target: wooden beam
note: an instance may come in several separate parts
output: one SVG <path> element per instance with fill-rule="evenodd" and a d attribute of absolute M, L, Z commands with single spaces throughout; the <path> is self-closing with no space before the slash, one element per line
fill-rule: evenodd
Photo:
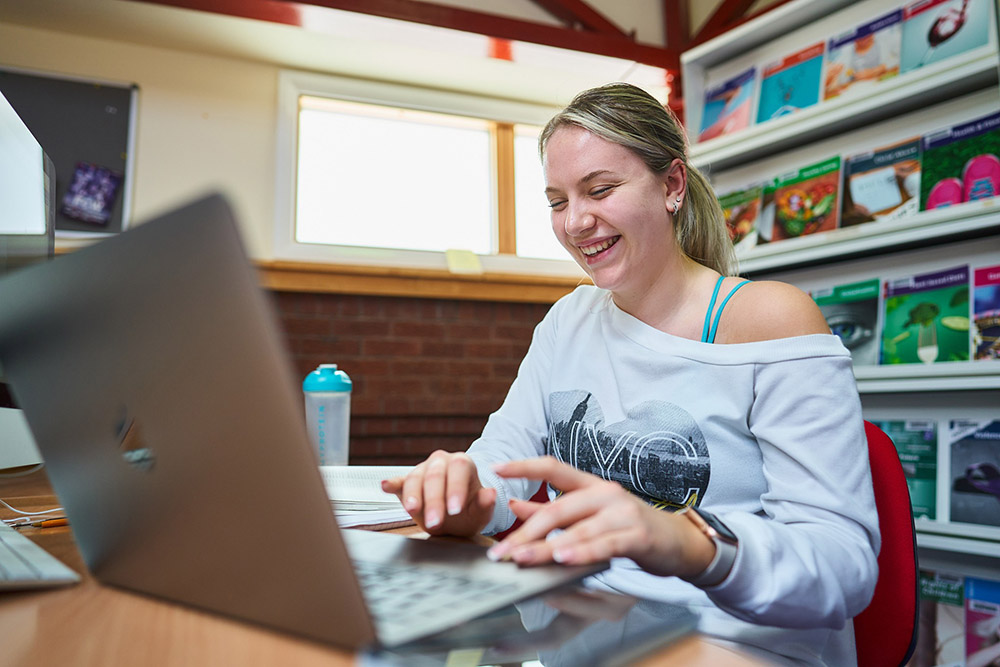
<path fill-rule="evenodd" d="M 532 2 L 562 21 L 570 28 L 582 27 L 587 30 L 628 37 L 624 31 L 600 13 L 581 0 L 532 0 Z"/>
<path fill-rule="evenodd" d="M 742 17 L 749 9 L 754 4 L 754 0 L 723 0 L 705 22 L 699 30 L 695 38 L 697 39 L 706 34 L 714 34 L 726 29 L 732 23 Z"/>
<path fill-rule="evenodd" d="M 690 21 L 690 0 L 662 0 L 662 12 L 664 24 L 665 47 L 682 53 L 688 46 L 691 38 Z"/>
<path fill-rule="evenodd" d="M 633 61 L 667 69 L 679 69 L 679 52 L 658 46 L 640 43 L 622 34 L 576 30 L 481 12 L 414 0 L 128 0 L 135 2 L 144 2 L 264 20 L 274 20 L 277 16 L 280 22 L 295 24 L 296 18 L 293 12 L 281 12 L 282 5 L 293 7 L 314 6 L 359 13 L 435 26 L 494 37 L 543 45 Z"/>
<path fill-rule="evenodd" d="M 516 254 L 515 186 L 514 153 L 514 125 L 507 123 L 495 123 L 492 133 L 494 148 L 497 185 L 497 200 L 498 242 L 497 251 L 501 254 Z"/>

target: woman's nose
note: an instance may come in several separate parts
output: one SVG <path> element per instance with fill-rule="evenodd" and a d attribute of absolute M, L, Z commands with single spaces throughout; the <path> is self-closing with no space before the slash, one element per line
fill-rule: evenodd
<path fill-rule="evenodd" d="M 596 219 L 593 213 L 585 203 L 578 203 L 569 205 L 565 223 L 565 230 L 567 234 L 572 237 L 579 236 L 595 226 Z"/>

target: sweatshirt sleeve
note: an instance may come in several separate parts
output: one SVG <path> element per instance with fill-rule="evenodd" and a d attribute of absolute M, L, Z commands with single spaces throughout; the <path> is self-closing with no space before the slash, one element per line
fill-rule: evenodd
<path fill-rule="evenodd" d="M 492 463 L 536 457 L 545 454 L 548 431 L 546 396 L 559 310 L 563 302 L 558 302 L 535 328 L 530 346 L 519 367 L 518 373 L 501 407 L 491 415 L 480 437 L 471 444 L 468 453 L 475 463 L 483 486 L 496 488 L 497 496 L 493 518 L 483 531 L 487 535 L 503 531 L 513 524 L 515 518 L 508 505 L 510 498 L 528 499 L 539 489 L 539 483 L 523 479 L 503 479 L 492 471 Z"/>
<path fill-rule="evenodd" d="M 722 608 L 743 620 L 787 627 L 824 627 L 839 629 L 868 605 L 874 590 L 880 539 L 861 407 L 848 355 L 796 359 L 758 365 L 755 371 L 754 401 L 748 423 L 760 446 L 768 489 L 762 498 L 763 515 L 733 512 L 720 517 L 740 538 L 740 549 L 729 578 L 705 592 Z"/>

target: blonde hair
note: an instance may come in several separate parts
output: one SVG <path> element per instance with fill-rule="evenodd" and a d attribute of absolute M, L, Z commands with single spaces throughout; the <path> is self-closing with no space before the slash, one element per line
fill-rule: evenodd
<path fill-rule="evenodd" d="M 606 140 L 632 150 L 655 174 L 663 174 L 677 158 L 685 163 L 687 177 L 687 195 L 681 208 L 674 214 L 675 234 L 680 248 L 688 257 L 726 276 L 735 275 L 737 263 L 732 243 L 726 227 L 722 210 L 708 181 L 686 158 L 686 135 L 675 116 L 647 92 L 631 84 L 613 83 L 581 92 L 570 104 L 547 123 L 539 136 L 539 153 L 543 160 L 547 142 L 558 128 L 567 125 L 578 126 Z"/>

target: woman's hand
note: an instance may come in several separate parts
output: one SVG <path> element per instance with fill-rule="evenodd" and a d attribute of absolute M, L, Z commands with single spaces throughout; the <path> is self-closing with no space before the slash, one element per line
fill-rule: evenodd
<path fill-rule="evenodd" d="M 534 565 L 553 561 L 568 564 L 583 564 L 627 556 L 652 575 L 692 577 L 704 571 L 714 556 L 715 545 L 689 521 L 671 513 L 655 509 L 623 489 L 620 485 L 578 470 L 551 457 L 498 464 L 494 469 L 501 477 L 520 477 L 544 481 L 564 493 L 549 504 L 510 500 L 511 511 L 525 523 L 490 550 L 489 555 L 496 560 L 509 558 L 522 565 Z M 549 536 L 555 528 L 562 531 Z"/>
<path fill-rule="evenodd" d="M 421 529 L 432 535 L 442 535 L 471 536 L 479 534 L 491 519 L 496 497 L 495 489 L 482 487 L 475 464 L 465 452 L 451 453 L 439 450 L 434 452 L 423 462 L 417 465 L 405 478 L 396 478 L 382 481 L 382 491 L 396 495 Z"/>

